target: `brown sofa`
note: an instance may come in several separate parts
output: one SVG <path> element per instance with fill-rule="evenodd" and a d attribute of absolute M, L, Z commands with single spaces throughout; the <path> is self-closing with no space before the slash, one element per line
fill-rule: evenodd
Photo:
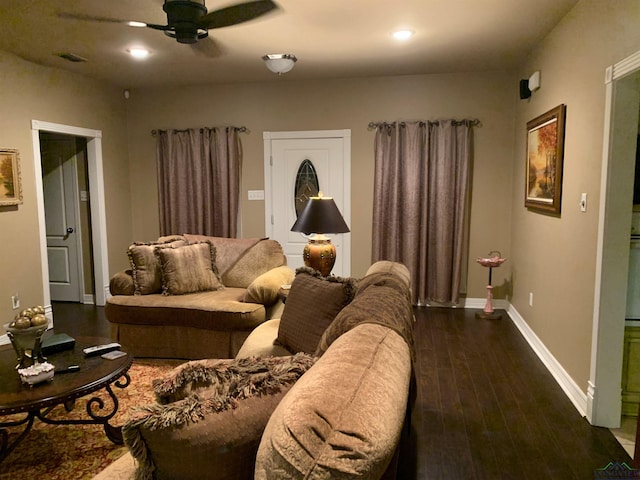
<path fill-rule="evenodd" d="M 286 258 L 279 243 L 269 239 L 235 239 L 185 234 L 160 238 L 157 242 L 131 245 L 128 252 L 132 269 L 116 273 L 110 282 L 111 297 L 106 301 L 105 314 L 110 326 L 112 339 L 122 344 L 125 350 L 137 357 L 200 359 L 205 358 L 233 358 L 251 331 L 266 320 L 280 316 L 283 305 L 277 293 L 281 285 L 291 283 L 295 273 L 286 265 Z M 206 268 L 202 278 L 193 273 L 193 254 Z"/>
<path fill-rule="evenodd" d="M 408 272 L 402 264 L 378 261 L 357 283 L 324 281 L 296 275 L 281 320 L 271 320 L 258 327 L 248 339 L 235 360 L 204 360 L 188 362 L 153 384 L 158 403 L 136 411 L 123 426 L 125 441 L 137 462 L 136 479 L 206 478 L 219 479 L 395 479 L 399 444 L 406 416 L 412 372 L 413 339 L 413 317 L 410 299 Z M 291 313 L 296 311 L 296 292 L 302 292 L 310 305 L 305 317 L 297 319 L 302 327 L 301 344 L 308 340 L 308 324 L 322 321 L 321 316 L 336 304 L 327 294 L 348 299 L 316 342 L 315 356 L 302 352 L 294 355 L 281 344 L 281 322 L 292 322 Z M 302 286 L 315 283 L 316 298 L 312 300 Z"/>

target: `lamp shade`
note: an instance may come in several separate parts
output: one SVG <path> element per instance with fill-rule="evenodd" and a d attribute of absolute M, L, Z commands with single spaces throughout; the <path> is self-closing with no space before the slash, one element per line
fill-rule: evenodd
<path fill-rule="evenodd" d="M 296 232 L 301 232 L 305 234 L 346 233 L 350 231 L 343 218 L 332 197 L 327 197 L 320 196 L 316 197 L 310 197 L 305 207 L 290 230 Z"/>

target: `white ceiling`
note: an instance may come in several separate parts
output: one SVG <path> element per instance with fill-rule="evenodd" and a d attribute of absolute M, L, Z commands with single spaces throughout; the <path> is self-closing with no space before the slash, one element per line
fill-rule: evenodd
<path fill-rule="evenodd" d="M 260 57 L 268 53 L 293 53 L 299 58 L 295 68 L 280 80 L 436 73 L 506 69 L 515 67 L 579 0 L 319 0 L 276 0 L 280 9 L 244 24 L 209 31 L 209 38 L 194 47 L 178 43 L 159 31 L 111 23 L 98 23 L 60 18 L 57 12 L 167 24 L 161 0 L 0 0 L 0 49 L 40 64 L 61 68 L 104 80 L 124 88 L 211 83 L 269 81 L 278 78 L 266 69 Z M 133 45 L 145 46 L 153 53 L 144 61 L 136 61 L 125 52 Z M 400 27 L 415 30 L 415 36 L 403 44 L 392 39 L 391 33 Z M 55 55 L 64 52 L 72 53 L 88 59 L 87 63 L 71 63 Z M 241 1 L 207 0 L 207 9 L 213 10 Z M 221 53 L 213 57 L 201 53 L 213 44 Z"/>

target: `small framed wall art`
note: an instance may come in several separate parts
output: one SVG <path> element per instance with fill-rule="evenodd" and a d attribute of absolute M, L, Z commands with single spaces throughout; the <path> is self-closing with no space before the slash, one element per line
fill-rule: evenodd
<path fill-rule="evenodd" d="M 22 204 L 22 197 L 20 171 L 19 156 L 18 150 L 0 148 L 0 206 L 7 206 Z"/>
<path fill-rule="evenodd" d="M 527 123 L 527 140 L 525 198 L 525 207 L 529 209 L 559 215 L 561 210 L 562 181 L 563 165 L 566 105 L 559 105 Z"/>

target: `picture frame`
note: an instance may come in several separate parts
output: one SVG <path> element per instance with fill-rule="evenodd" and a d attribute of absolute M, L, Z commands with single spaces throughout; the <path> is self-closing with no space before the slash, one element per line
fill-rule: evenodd
<path fill-rule="evenodd" d="M 19 151 L 15 149 L 0 148 L 0 207 L 5 206 L 9 206 L 22 204 L 22 196 L 20 170 Z"/>
<path fill-rule="evenodd" d="M 566 105 L 562 104 L 527 122 L 527 141 L 525 175 L 525 207 L 531 210 L 546 213 L 560 215 L 562 190 L 566 109 Z"/>

